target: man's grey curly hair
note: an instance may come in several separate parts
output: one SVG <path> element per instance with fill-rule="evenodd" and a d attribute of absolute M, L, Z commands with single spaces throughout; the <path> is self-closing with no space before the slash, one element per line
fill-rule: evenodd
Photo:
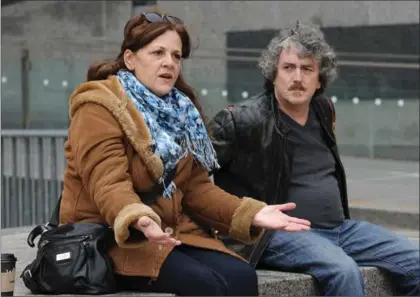
<path fill-rule="evenodd" d="M 280 31 L 278 35 L 271 40 L 268 46 L 262 53 L 258 65 L 261 69 L 265 79 L 264 88 L 268 90 L 273 88 L 273 82 L 276 76 L 278 60 L 282 50 L 292 47 L 297 48 L 300 57 L 312 57 L 318 62 L 319 68 L 319 77 L 321 88 L 316 92 L 322 93 L 328 84 L 332 82 L 337 76 L 336 66 L 337 64 L 335 52 L 325 40 L 323 32 L 314 24 L 298 21 L 294 29 L 284 29 Z"/>

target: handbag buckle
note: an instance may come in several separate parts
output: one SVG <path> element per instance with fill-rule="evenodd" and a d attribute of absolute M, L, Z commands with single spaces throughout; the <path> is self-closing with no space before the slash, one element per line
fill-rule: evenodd
<path fill-rule="evenodd" d="M 34 247 L 35 245 L 34 241 L 39 235 L 44 233 L 45 232 L 50 230 L 49 225 L 49 223 L 48 223 L 44 225 L 39 225 L 34 228 L 29 234 L 27 239 L 27 243 L 30 247 Z"/>
<path fill-rule="evenodd" d="M 31 269 L 28 269 L 24 271 L 24 275 L 27 276 L 25 275 L 30 275 L 28 276 L 31 280 L 32 278 L 32 274 L 30 270 Z"/>

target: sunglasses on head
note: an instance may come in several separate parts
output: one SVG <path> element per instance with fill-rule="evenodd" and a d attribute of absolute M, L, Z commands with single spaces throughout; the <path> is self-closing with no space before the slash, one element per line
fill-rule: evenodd
<path fill-rule="evenodd" d="M 154 12 L 147 12 L 142 14 L 150 23 L 161 22 L 165 20 L 166 20 L 173 24 L 183 24 L 182 20 L 176 17 L 169 15 L 161 14 Z"/>

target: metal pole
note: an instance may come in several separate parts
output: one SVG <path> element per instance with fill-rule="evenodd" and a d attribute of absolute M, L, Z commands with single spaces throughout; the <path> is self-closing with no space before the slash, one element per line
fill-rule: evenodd
<path fill-rule="evenodd" d="M 369 104 L 369 158 L 373 159 L 374 157 L 374 136 L 375 138 L 374 128 L 373 109 L 373 105 Z"/>
<path fill-rule="evenodd" d="M 22 51 L 21 62 L 21 66 L 22 82 L 21 86 L 22 90 L 22 120 L 21 125 L 22 129 L 27 129 L 28 127 L 29 115 L 29 72 L 31 67 L 30 66 L 29 55 L 29 51 L 26 47 Z"/>

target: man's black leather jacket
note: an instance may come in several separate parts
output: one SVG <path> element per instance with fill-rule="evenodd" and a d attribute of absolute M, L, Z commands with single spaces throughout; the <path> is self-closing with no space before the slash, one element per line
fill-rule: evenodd
<path fill-rule="evenodd" d="M 213 173 L 215 183 L 226 191 L 240 197 L 247 196 L 263 201 L 269 204 L 278 204 L 285 203 L 288 188 L 293 156 L 293 147 L 288 140 L 288 133 L 289 129 L 280 116 L 278 104 L 272 91 L 267 91 L 252 99 L 236 105 L 228 107 L 217 114 L 209 123 L 210 131 L 221 169 Z M 311 99 L 311 105 L 321 124 L 326 142 L 333 154 L 337 162 L 336 174 L 340 187 L 342 201 L 345 217 L 349 219 L 349 212 L 344 168 L 341 162 L 337 148 L 334 132 L 335 111 L 332 103 L 329 98 L 321 95 Z M 274 231 L 267 231 L 254 245 L 244 245 L 234 241 L 228 237 L 222 237 L 227 245 L 249 261 L 255 267 L 273 235 Z"/>

